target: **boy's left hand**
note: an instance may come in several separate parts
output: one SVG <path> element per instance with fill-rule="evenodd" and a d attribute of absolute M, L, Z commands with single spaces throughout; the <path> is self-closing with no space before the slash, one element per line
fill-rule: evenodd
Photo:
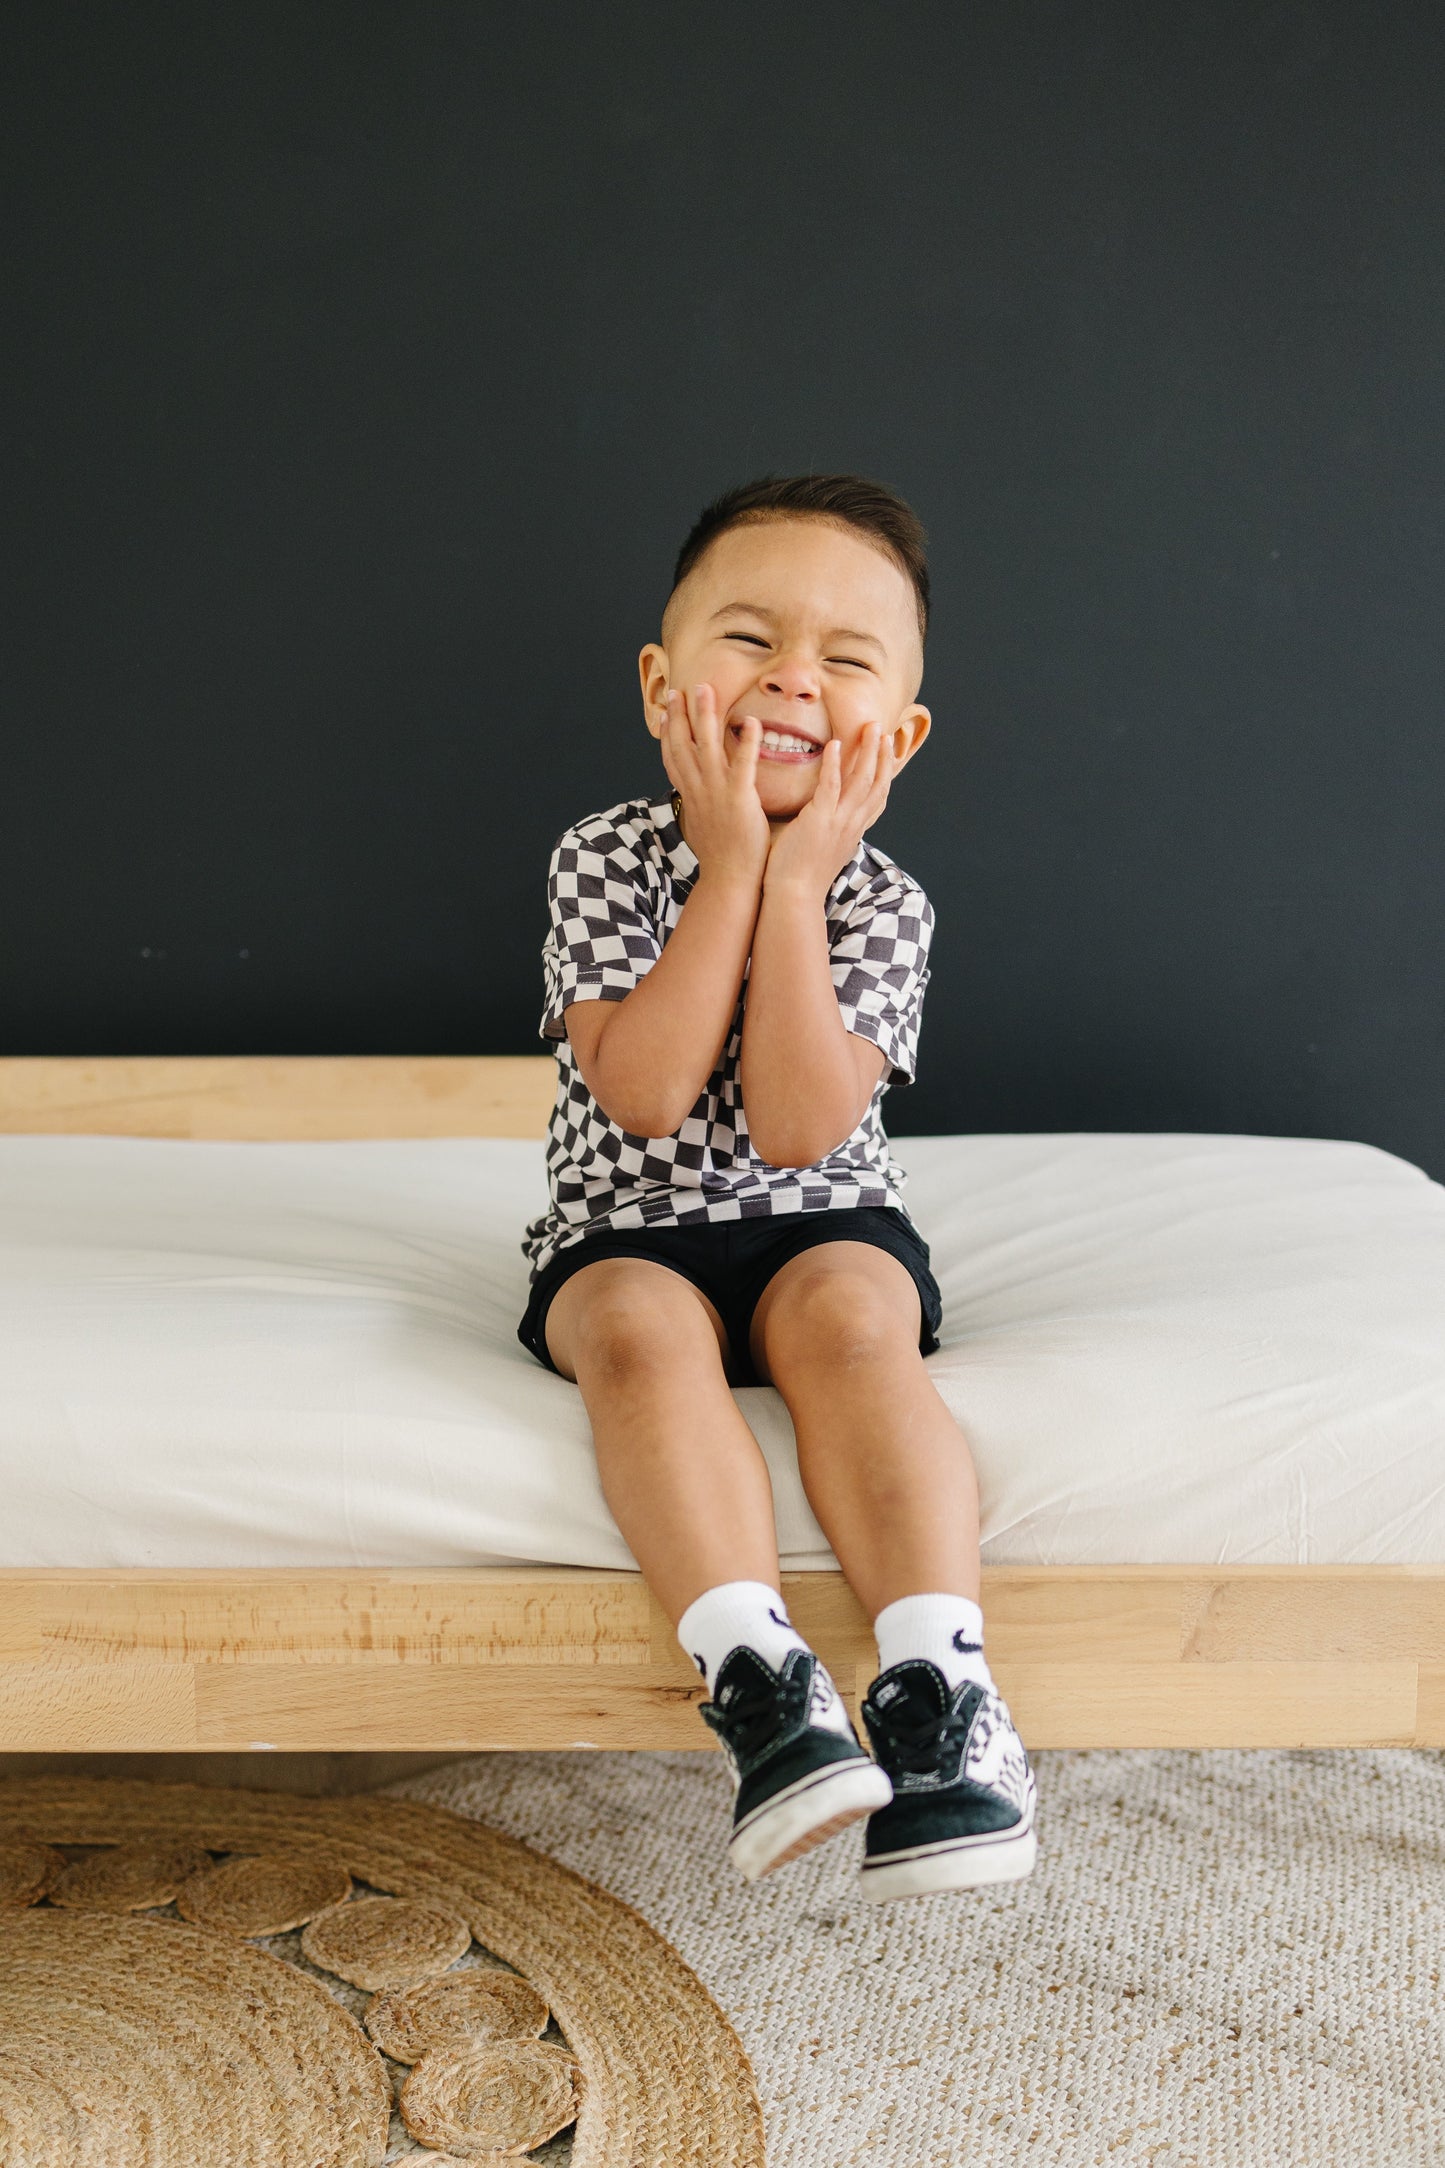
<path fill-rule="evenodd" d="M 832 737 L 823 750 L 821 771 L 813 796 L 784 827 L 774 830 L 762 886 L 785 884 L 808 889 L 824 896 L 858 851 L 865 830 L 879 817 L 886 803 L 894 769 L 893 738 L 878 723 L 868 723 L 860 734 L 845 778 L 841 771 L 841 741 Z"/>

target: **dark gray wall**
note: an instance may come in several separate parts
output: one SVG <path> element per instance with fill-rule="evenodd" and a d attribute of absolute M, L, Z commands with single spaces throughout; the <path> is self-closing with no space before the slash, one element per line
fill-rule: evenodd
<path fill-rule="evenodd" d="M 1226 0 L 788 5 L 285 5 L 226 10 L 135 1 L 116 10 L 34 8 L 7 16 L 6 614 L 0 928 L 4 1052 L 536 1052 L 548 848 L 573 818 L 666 781 L 640 715 L 634 654 L 655 631 L 673 552 L 702 501 L 755 472 L 854 467 L 900 487 L 930 527 L 938 605 L 924 689 L 936 726 L 875 832 L 934 897 L 938 923 L 917 1085 L 885 1102 L 892 1130 L 1207 1130 L 1364 1138 L 1445 1176 L 1445 915 L 1442 904 L 1445 450 L 1445 18 L 1432 0 Z"/>

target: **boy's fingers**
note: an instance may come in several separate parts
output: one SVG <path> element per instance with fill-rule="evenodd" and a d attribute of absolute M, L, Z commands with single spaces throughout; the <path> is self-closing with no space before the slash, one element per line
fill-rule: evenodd
<path fill-rule="evenodd" d="M 870 818 L 876 819 L 886 805 L 894 771 L 894 759 L 891 739 L 886 741 L 880 754 L 879 767 L 875 794 L 877 802 Z"/>
<path fill-rule="evenodd" d="M 831 769 L 825 767 L 824 780 L 830 781 L 837 798 L 841 800 L 851 785 L 854 763 L 850 763 L 848 774 L 844 775 L 841 740 L 831 739 L 825 751 L 825 759 L 831 753 Z"/>
<path fill-rule="evenodd" d="M 762 738 L 762 724 L 758 718 L 750 716 L 739 718 L 740 735 L 737 754 L 733 758 L 735 762 L 745 768 L 755 770 L 760 755 Z"/>
<path fill-rule="evenodd" d="M 880 731 L 880 735 L 869 798 L 874 802 L 871 817 L 875 817 L 886 801 L 892 773 L 892 740 Z"/>
<path fill-rule="evenodd" d="M 704 766 L 712 762 L 725 773 L 729 765 L 727 746 L 718 711 L 717 695 L 710 683 L 704 681 L 693 687 L 693 706 L 694 736 L 700 762 Z"/>
<path fill-rule="evenodd" d="M 668 717 L 663 731 L 668 741 L 671 758 L 681 773 L 672 777 L 679 790 L 695 789 L 698 772 L 696 749 L 688 722 L 684 696 L 676 692 L 668 695 Z"/>
<path fill-rule="evenodd" d="M 756 797 L 758 762 L 761 743 L 761 730 L 754 720 L 744 718 L 739 723 L 740 735 L 736 743 L 724 747 L 723 759 L 730 787 L 747 798 Z"/>
<path fill-rule="evenodd" d="M 869 733 L 875 726 L 867 725 L 856 744 L 849 767 L 846 789 L 850 796 L 857 790 L 865 799 L 872 789 L 877 765 L 876 746 L 870 748 Z"/>
<path fill-rule="evenodd" d="M 861 800 L 861 807 L 870 822 L 881 811 L 886 799 L 891 776 L 892 740 L 880 726 L 871 724 L 866 726 L 857 748 L 850 776 L 850 787 L 856 780 Z M 874 735 L 870 758 L 869 733 Z"/>
<path fill-rule="evenodd" d="M 715 692 L 709 683 L 704 681 L 693 688 L 693 712 L 694 731 L 700 742 L 705 738 L 710 742 L 717 743 L 719 738 L 719 725 Z"/>

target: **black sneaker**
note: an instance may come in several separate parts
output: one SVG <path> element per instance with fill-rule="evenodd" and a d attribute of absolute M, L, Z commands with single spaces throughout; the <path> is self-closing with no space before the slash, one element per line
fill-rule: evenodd
<path fill-rule="evenodd" d="M 805 1853 L 851 1823 L 887 1803 L 893 1792 L 888 1778 L 862 1748 L 846 1710 L 824 1666 L 810 1650 L 792 1649 L 776 1673 L 753 1649 L 740 1645 L 729 1653 L 719 1669 L 713 1700 L 700 1705 L 700 1715 L 719 1736 L 737 1785 L 729 1858 L 749 1881 Z"/>
<path fill-rule="evenodd" d="M 951 1692 L 942 1670 L 928 1659 L 897 1663 L 874 1681 L 861 1710 L 878 1760 L 893 1782 L 894 1800 L 869 1819 L 861 1878 L 863 1894 L 877 1900 L 1025 1878 L 1036 1862 L 1035 1779 L 1005 1704 L 994 1689 L 968 1680 Z"/>

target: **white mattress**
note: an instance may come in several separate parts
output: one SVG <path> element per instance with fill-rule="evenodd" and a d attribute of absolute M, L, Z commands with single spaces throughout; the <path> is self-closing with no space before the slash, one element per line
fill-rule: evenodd
<path fill-rule="evenodd" d="M 547 1201 L 542 1143 L 488 1140 L 247 1144 L 23 1135 L 0 1143 L 0 1565 L 79 1567 L 632 1563 L 600 1492 L 579 1389 L 543 1368 L 514 1337 L 527 1290 L 519 1234 Z M 943 1295 L 942 1345 L 927 1370 L 970 1441 L 980 1475 L 984 1560 L 997 1564 L 1445 1562 L 1445 1188 L 1402 1159 L 1361 1143 L 1240 1136 L 1082 1133 L 892 1139 Z M 753 1386 L 735 1395 L 772 1468 L 784 1564 L 805 1568 L 834 1562 L 799 1485 L 790 1418 L 774 1388 Z"/>

